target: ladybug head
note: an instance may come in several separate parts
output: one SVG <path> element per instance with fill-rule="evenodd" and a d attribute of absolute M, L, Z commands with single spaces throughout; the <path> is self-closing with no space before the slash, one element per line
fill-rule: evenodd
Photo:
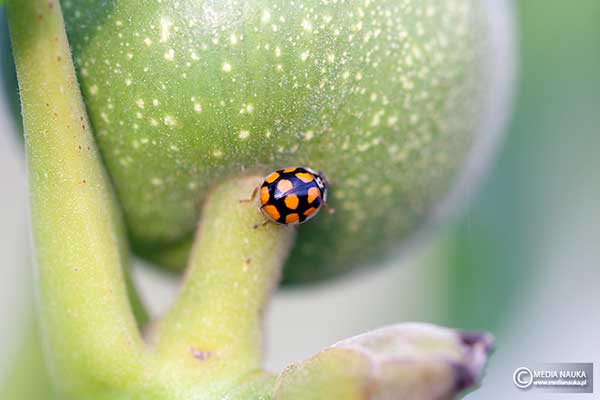
<path fill-rule="evenodd" d="M 329 183 L 324 175 L 320 170 L 319 172 L 315 173 L 315 181 L 322 193 L 323 200 L 326 204 L 327 200 L 327 191 Z"/>

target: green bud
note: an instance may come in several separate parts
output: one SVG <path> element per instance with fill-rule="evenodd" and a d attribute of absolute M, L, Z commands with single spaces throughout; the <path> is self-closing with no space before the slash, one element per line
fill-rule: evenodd
<path fill-rule="evenodd" d="M 380 329 L 342 341 L 322 351 L 310 359 L 288 367 L 280 376 L 276 385 L 275 400 L 332 399 L 363 400 L 374 399 L 409 399 L 413 400 L 452 399 L 466 389 L 472 388 L 480 379 L 484 364 L 491 349 L 492 337 L 483 333 L 464 333 L 427 324 L 405 323 Z"/>
<path fill-rule="evenodd" d="M 299 281 L 334 275 L 384 255 L 413 233 L 449 193 L 480 134 L 478 130 L 488 78 L 483 61 L 488 51 L 486 19 L 476 0 L 349 1 L 206 1 L 180 0 L 99 2 L 95 0 L 64 1 L 65 20 L 80 82 L 97 141 L 119 197 L 135 252 L 170 268 L 184 267 L 200 208 L 211 188 L 231 175 L 264 174 L 282 167 L 300 165 L 323 171 L 330 182 L 330 205 L 337 213 L 319 216 L 299 230 L 298 240 L 287 265 L 286 275 L 289 280 Z M 240 198 L 247 198 L 251 193 L 239 192 Z"/>

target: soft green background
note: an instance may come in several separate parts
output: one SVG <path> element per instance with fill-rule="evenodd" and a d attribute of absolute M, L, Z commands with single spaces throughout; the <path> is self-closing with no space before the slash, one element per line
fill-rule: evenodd
<path fill-rule="evenodd" d="M 453 294 L 448 321 L 461 326 L 483 327 L 493 331 L 501 327 L 508 312 L 518 305 L 516 295 L 545 277 L 545 265 L 539 261 L 540 252 L 552 254 L 566 246 L 555 235 L 575 235 L 572 225 L 581 222 L 572 220 L 578 213 L 587 214 L 587 224 L 594 226 L 600 216 L 600 152 L 600 1 L 562 2 L 564 1 L 518 1 L 516 10 L 519 17 L 520 55 L 520 81 L 507 141 L 496 166 L 482 188 L 481 193 L 453 233 L 451 256 L 448 261 L 454 277 L 451 283 Z M 574 254 L 570 265 L 565 265 L 564 274 L 568 275 L 582 265 L 592 237 L 582 237 L 580 254 Z M 588 271 L 598 278 L 598 270 Z M 573 288 L 573 297 L 577 297 L 577 288 Z"/>

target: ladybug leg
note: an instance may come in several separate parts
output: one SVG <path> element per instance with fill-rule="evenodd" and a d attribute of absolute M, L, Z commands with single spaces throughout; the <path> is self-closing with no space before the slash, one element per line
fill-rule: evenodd
<path fill-rule="evenodd" d="M 330 215 L 335 213 L 335 209 L 330 207 L 329 207 L 327 203 L 323 203 L 323 207 L 326 212 Z"/>
<path fill-rule="evenodd" d="M 239 201 L 240 203 L 244 203 L 253 201 L 256 196 L 259 187 L 257 185 L 253 190 L 249 198 L 244 199 L 240 199 Z"/>
<path fill-rule="evenodd" d="M 254 224 L 253 228 L 256 229 L 260 227 L 262 227 L 266 225 L 269 221 L 270 220 L 265 219 L 263 222 Z"/>

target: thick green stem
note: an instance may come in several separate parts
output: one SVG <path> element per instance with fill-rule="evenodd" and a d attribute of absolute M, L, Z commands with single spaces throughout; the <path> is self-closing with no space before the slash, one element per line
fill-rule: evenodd
<path fill-rule="evenodd" d="M 153 338 L 160 353 L 168 358 L 194 364 L 201 360 L 227 363 L 227 368 L 233 368 L 235 364 L 244 369 L 259 367 L 262 346 L 261 325 L 263 312 L 272 290 L 275 286 L 295 233 L 294 228 L 269 224 L 254 228 L 255 224 L 263 221 L 264 217 L 259 214 L 255 202 L 240 202 L 242 198 L 247 198 L 260 181 L 257 176 L 224 182 L 214 191 L 206 202 L 182 289 L 177 302 L 153 332 Z"/>
<path fill-rule="evenodd" d="M 139 373 L 143 344 L 131 307 L 123 268 L 127 261 L 127 251 L 119 212 L 91 132 L 74 70 L 58 0 L 13 0 L 7 2 L 7 12 L 20 88 L 29 172 L 31 215 L 39 291 L 39 313 L 51 364 L 63 390 L 76 393 L 80 385 L 103 387 L 123 385 Z"/>

